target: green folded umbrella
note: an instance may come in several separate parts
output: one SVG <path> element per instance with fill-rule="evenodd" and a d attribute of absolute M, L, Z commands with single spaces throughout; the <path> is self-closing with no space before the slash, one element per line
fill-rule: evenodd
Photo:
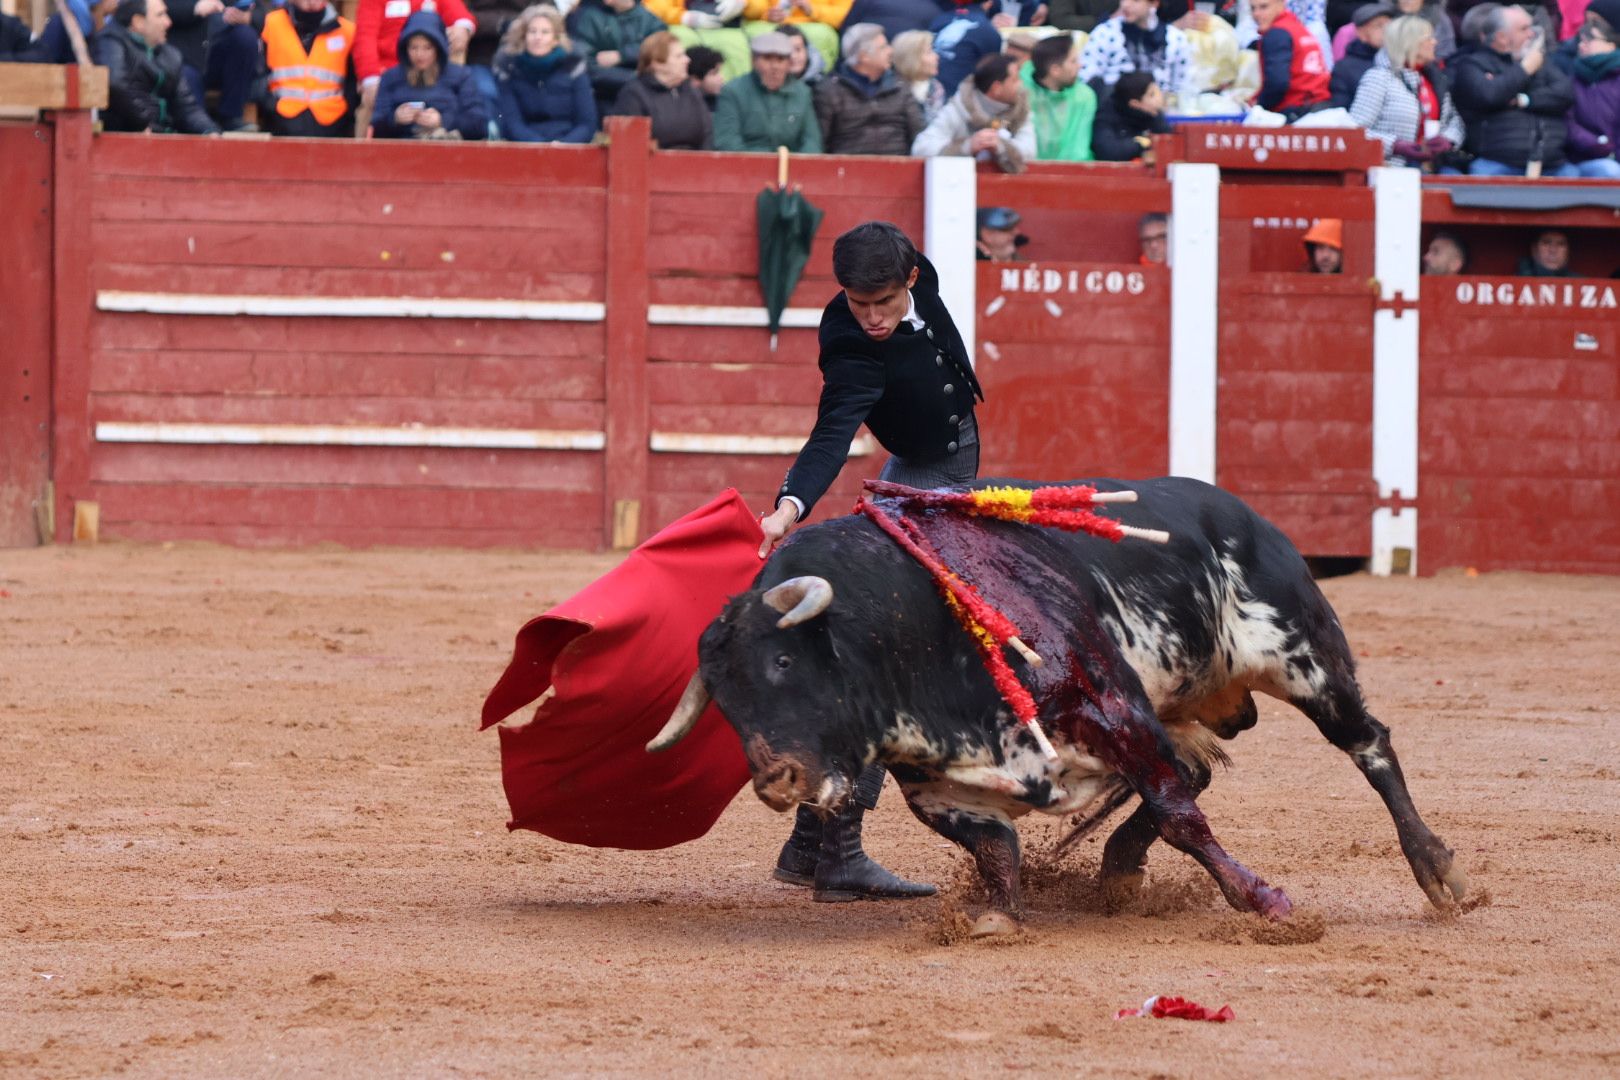
<path fill-rule="evenodd" d="M 760 191 L 756 201 L 759 245 L 759 282 L 764 303 L 767 310 L 771 350 L 776 349 L 782 315 L 807 263 L 814 238 L 824 215 L 797 190 L 780 184 Z"/>

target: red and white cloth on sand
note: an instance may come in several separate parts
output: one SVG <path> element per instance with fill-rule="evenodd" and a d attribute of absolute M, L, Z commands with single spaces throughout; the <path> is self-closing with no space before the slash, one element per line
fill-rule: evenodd
<path fill-rule="evenodd" d="M 632 551 L 619 567 L 519 630 L 511 663 L 484 703 L 481 728 L 490 727 L 555 688 L 527 725 L 500 728 L 503 781 L 512 813 L 509 829 L 531 829 L 562 841 L 600 847 L 649 849 L 673 846 L 704 835 L 747 780 L 750 772 L 736 733 L 712 704 L 688 737 L 663 754 L 648 754 L 644 745 L 663 728 L 697 666 L 697 639 L 730 597 L 747 589 L 762 567 L 757 552 L 763 534 L 738 492 L 730 490 L 681 518 Z"/>

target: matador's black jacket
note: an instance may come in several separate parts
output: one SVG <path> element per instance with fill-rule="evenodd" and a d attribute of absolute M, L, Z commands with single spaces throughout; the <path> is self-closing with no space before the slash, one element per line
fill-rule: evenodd
<path fill-rule="evenodd" d="M 788 474 L 777 496 L 792 495 L 804 503 L 806 515 L 836 478 L 847 458 L 852 440 L 863 421 L 886 451 L 907 461 L 924 462 L 943 458 L 956 450 L 959 426 L 984 398 L 960 335 L 940 297 L 938 271 L 919 254 L 919 274 L 910 294 L 926 329 L 914 332 L 906 322 L 886 340 L 873 340 L 861 328 L 841 291 L 825 306 L 820 326 L 820 366 L 824 380 L 815 427 Z"/>

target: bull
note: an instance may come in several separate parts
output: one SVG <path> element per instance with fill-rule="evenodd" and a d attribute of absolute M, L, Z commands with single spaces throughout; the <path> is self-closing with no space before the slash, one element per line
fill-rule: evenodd
<path fill-rule="evenodd" d="M 1232 907 L 1280 920 L 1291 910 L 1287 896 L 1234 859 L 1217 842 L 1195 801 L 1226 757 L 1220 743 L 1257 723 L 1255 691 L 1289 702 L 1353 761 L 1385 804 L 1415 878 L 1434 906 L 1447 908 L 1463 898 L 1466 877 L 1413 804 L 1387 728 L 1367 712 L 1343 629 L 1297 550 L 1280 531 L 1231 494 L 1192 479 L 1164 478 L 1140 482 L 1084 481 L 1102 491 L 1135 491 L 1138 501 L 1113 507 L 1121 524 L 1169 532 L 1167 545 L 1123 541 L 935 511 L 912 513 L 941 555 L 1008 615 L 1044 663 L 1036 667 L 1008 654 L 1034 698 L 1056 757 L 1043 753 L 1031 729 L 1015 721 L 965 631 L 943 601 L 931 576 L 865 516 L 854 515 L 802 529 L 781 546 L 748 591 L 733 598 L 700 638 L 698 669 L 669 722 L 648 749 L 666 748 L 688 732 L 712 699 L 739 734 L 759 798 L 780 812 L 802 803 L 833 812 L 848 798 L 854 778 L 873 760 L 887 766 L 919 820 L 972 854 L 991 903 L 979 926 L 993 933 L 1022 918 L 1016 819 L 1031 811 L 1077 816 L 1076 836 L 1090 830 L 1133 799 L 1140 801 L 1104 845 L 1101 873 L 1105 895 L 1120 904 L 1140 889 L 1147 852 L 1161 838 L 1205 867 Z"/>

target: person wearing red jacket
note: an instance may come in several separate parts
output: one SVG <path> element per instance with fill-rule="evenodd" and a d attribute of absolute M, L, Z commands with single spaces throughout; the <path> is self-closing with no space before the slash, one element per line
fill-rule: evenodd
<path fill-rule="evenodd" d="M 1251 0 L 1251 12 L 1261 35 L 1258 43 L 1263 81 L 1255 103 L 1268 110 L 1280 113 L 1290 122 L 1324 107 L 1330 99 L 1330 69 L 1317 38 L 1285 5 L 1284 0 Z"/>
<path fill-rule="evenodd" d="M 397 50 L 399 37 L 408 18 L 420 10 L 437 12 L 447 28 L 451 63 L 463 63 L 468 44 L 477 25 L 463 0 L 359 0 L 355 18 L 355 39 L 352 56 L 355 74 L 361 89 L 361 104 L 357 119 L 358 133 L 363 134 L 367 127 L 381 76 L 388 69 L 398 64 Z"/>

